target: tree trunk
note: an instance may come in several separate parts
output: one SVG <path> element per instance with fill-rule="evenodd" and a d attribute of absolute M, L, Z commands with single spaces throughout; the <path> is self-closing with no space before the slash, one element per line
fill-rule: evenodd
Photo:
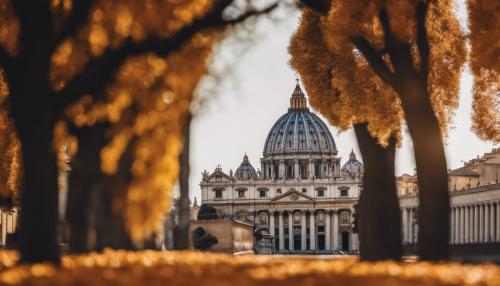
<path fill-rule="evenodd" d="M 58 201 L 58 188 L 57 179 L 58 171 L 56 157 L 52 140 L 54 121 L 47 107 L 38 105 L 37 108 L 29 108 L 31 112 L 24 113 L 22 118 L 16 118 L 16 125 L 22 146 L 23 168 L 23 192 L 21 200 L 21 224 L 20 243 L 21 261 L 30 263 L 48 261 L 59 263 L 59 249 L 57 243 Z"/>
<path fill-rule="evenodd" d="M 417 252 L 421 259 L 434 261 L 447 259 L 449 242 L 449 204 L 448 177 L 446 160 L 438 121 L 433 110 L 427 88 L 427 79 L 419 79 L 412 76 L 401 81 L 396 89 L 401 97 L 406 119 L 414 147 L 419 190 L 418 231 L 418 239 Z"/>
<path fill-rule="evenodd" d="M 96 250 L 101 251 L 105 248 L 132 250 L 135 249 L 133 242 L 129 234 L 125 228 L 125 223 L 122 214 L 114 212 L 113 207 L 114 193 L 109 189 L 103 188 L 95 192 L 96 198 L 95 202 L 97 210 L 95 213 L 96 231 Z"/>
<path fill-rule="evenodd" d="M 353 125 L 364 163 L 363 189 L 360 198 L 360 209 L 359 213 L 360 233 L 360 255 L 362 260 L 384 260 L 389 259 L 400 260 L 402 255 L 401 232 L 401 216 L 397 194 L 396 184 L 394 172 L 395 148 L 395 141 L 393 137 L 389 144 L 390 145 L 385 148 L 378 144 L 377 140 L 370 135 L 367 129 L 367 123 Z"/>
<path fill-rule="evenodd" d="M 179 157 L 180 169 L 179 179 L 180 193 L 180 197 L 178 206 L 179 208 L 179 221 L 177 226 L 175 226 L 174 239 L 174 249 L 188 249 L 189 245 L 189 207 L 190 209 L 189 200 L 189 164 L 190 156 L 189 158 L 190 138 L 190 128 L 193 115 L 189 114 L 185 122 L 185 125 L 183 131 L 183 149 Z"/>
<path fill-rule="evenodd" d="M 109 124 L 99 123 L 92 127 L 72 128 L 72 133 L 76 135 L 78 139 L 79 145 L 78 151 L 71 164 L 72 168 L 70 175 L 70 181 L 68 191 L 67 220 L 70 227 L 70 234 L 69 249 L 71 253 L 80 253 L 92 250 L 89 239 L 90 223 L 90 216 L 92 200 L 92 193 L 99 191 L 99 184 L 102 179 L 102 175 L 100 171 L 100 162 L 99 151 L 106 142 L 105 135 L 105 129 Z"/>

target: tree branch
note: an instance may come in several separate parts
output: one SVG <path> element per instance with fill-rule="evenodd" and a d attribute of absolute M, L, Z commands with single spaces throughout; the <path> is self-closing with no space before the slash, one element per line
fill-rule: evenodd
<path fill-rule="evenodd" d="M 419 51 L 421 62 L 420 74 L 427 79 L 429 71 L 429 44 L 428 37 L 425 24 L 428 8 L 428 4 L 423 1 L 417 5 L 416 15 L 417 23 L 417 46 Z"/>
<path fill-rule="evenodd" d="M 375 51 L 375 50 L 366 39 L 362 37 L 358 37 L 351 40 L 355 46 L 363 55 L 370 65 L 374 71 L 380 78 L 384 82 L 392 86 L 394 85 L 395 79 L 394 75 L 390 70 L 384 61 L 381 55 Z"/>
<path fill-rule="evenodd" d="M 331 6 L 331 0 L 300 0 L 300 3 L 305 6 L 323 15 L 327 15 L 329 10 Z"/>
<path fill-rule="evenodd" d="M 74 35 L 81 26 L 86 23 L 92 6 L 95 2 L 92 0 L 77 0 L 73 1 L 73 5 L 71 13 L 61 28 L 56 34 L 52 42 L 52 48 L 54 48 L 62 41 L 68 37 Z"/>
<path fill-rule="evenodd" d="M 262 10 L 250 10 L 234 19 L 223 19 L 222 14 L 225 9 L 232 3 L 232 0 L 217 1 L 218 2 L 213 10 L 202 18 L 196 20 L 191 24 L 184 27 L 172 36 L 168 38 L 152 38 L 139 42 L 135 42 L 130 39 L 121 46 L 115 50 L 109 49 L 104 52 L 100 57 L 92 59 L 88 62 L 84 70 L 67 83 L 66 87 L 59 93 L 57 105 L 60 111 L 83 95 L 88 94 L 96 95 L 101 93 L 109 82 L 111 82 L 116 72 L 128 57 L 151 52 L 163 57 L 178 49 L 200 31 L 207 28 L 214 28 L 237 24 L 242 22 L 251 17 L 263 14 L 268 13 L 277 7 L 278 2 L 275 3 Z"/>

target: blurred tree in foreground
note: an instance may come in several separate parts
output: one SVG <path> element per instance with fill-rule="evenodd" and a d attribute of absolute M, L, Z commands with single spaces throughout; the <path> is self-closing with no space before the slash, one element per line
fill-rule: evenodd
<path fill-rule="evenodd" d="M 441 137 L 445 133 L 458 102 L 459 81 L 466 54 L 465 37 L 453 12 L 454 1 L 387 1 L 301 1 L 316 12 L 305 10 L 300 27 L 291 44 L 292 64 L 301 74 L 313 105 L 335 125 L 343 129 L 353 124 L 365 163 L 370 166 L 373 157 L 366 157 L 367 148 L 360 138 L 376 138 L 384 148 L 391 147 L 390 138 L 399 140 L 402 120 L 406 121 L 413 141 L 419 182 L 420 197 L 418 253 L 422 259 L 434 260 L 447 258 L 449 214 L 449 205 L 446 164 Z M 384 259 L 383 253 L 377 253 L 375 247 L 363 233 L 377 237 L 374 243 L 383 246 L 383 242 L 377 238 L 385 236 L 364 223 L 372 219 L 379 226 L 396 210 L 395 191 L 387 192 L 382 197 L 395 203 L 387 211 L 381 208 L 383 204 L 370 187 L 369 178 L 365 178 L 365 195 L 361 203 L 361 249 L 364 243 L 372 253 L 362 252 L 364 259 Z M 490 89 L 478 95 L 476 85 L 475 103 L 484 109 L 483 116 L 497 116 L 494 124 L 498 125 L 497 105 L 491 104 L 494 93 L 498 94 L 498 78 L 481 82 Z M 498 140 L 498 133 L 494 136 L 476 125 L 476 132 L 491 140 Z M 471 36 L 487 39 L 471 24 Z M 387 150 L 387 165 L 394 165 L 393 151 Z M 369 166 L 365 169 L 365 175 L 373 178 Z M 495 13 L 492 6 L 485 13 L 491 15 Z M 482 1 L 470 1 L 469 8 Z M 398 222 L 388 219 L 399 229 L 399 213 Z M 493 31 L 490 25 L 483 25 L 483 29 Z M 390 190 L 396 190 L 391 182 Z M 312 67 L 321 71 L 319 75 Z M 312 32 L 303 32 L 304 28 Z"/>
<path fill-rule="evenodd" d="M 8 108 L 15 125 L 22 148 L 23 179 L 20 251 L 24 262 L 59 261 L 59 253 L 56 241 L 58 196 L 57 189 L 57 152 L 62 144 L 68 144 L 70 154 L 81 160 L 76 165 L 75 176 L 81 175 L 80 181 L 89 180 L 80 194 L 96 188 L 98 193 L 110 192 L 111 202 L 103 207 L 109 212 L 109 206 L 123 214 L 126 228 L 135 240 L 144 239 L 158 228 L 169 199 L 169 190 L 177 178 L 179 170 L 177 160 L 182 148 L 182 129 L 188 113 L 193 90 L 205 70 L 211 47 L 224 28 L 258 14 L 267 13 L 277 5 L 272 5 L 259 10 L 250 4 L 237 6 L 231 0 L 209 1 L 198 0 L 174 2 L 170 1 L 26 1 L 2 1 L 0 8 L 0 64 L 3 68 L 8 88 Z M 86 175 L 87 167 L 97 165 L 100 170 L 94 174 Z M 77 202 L 68 213 L 69 218 L 80 209 Z M 79 140 L 87 145 L 79 147 L 85 151 L 78 155 Z M 88 195 L 80 195 L 80 202 L 88 199 Z"/>
<path fill-rule="evenodd" d="M 12 119 L 7 114 L 8 108 L 6 107 L 7 103 L 8 90 L 7 85 L 3 77 L 3 73 L 0 74 L 0 151 L 0 209 L 7 210 L 12 210 L 18 203 L 21 185 L 21 169 L 20 146 Z"/>

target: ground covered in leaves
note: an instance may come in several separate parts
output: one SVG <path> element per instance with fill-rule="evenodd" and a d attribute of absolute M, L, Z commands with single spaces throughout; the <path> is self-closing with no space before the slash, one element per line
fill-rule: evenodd
<path fill-rule="evenodd" d="M 207 285 L 229 286 L 264 285 L 371 285 L 500 285 L 500 266 L 492 265 L 466 265 L 455 263 L 430 264 L 426 263 L 402 263 L 388 262 L 372 263 L 360 262 L 356 258 L 334 259 L 316 259 L 263 256 L 237 256 L 186 251 L 178 252 L 143 251 L 139 252 L 113 251 L 109 250 L 102 253 L 93 253 L 83 256 L 64 256 L 60 268 L 49 264 L 17 265 L 18 253 L 10 251 L 0 251 L 0 285 L 90 285 L 94 286 L 105 285 L 194 285 L 198 286 Z"/>

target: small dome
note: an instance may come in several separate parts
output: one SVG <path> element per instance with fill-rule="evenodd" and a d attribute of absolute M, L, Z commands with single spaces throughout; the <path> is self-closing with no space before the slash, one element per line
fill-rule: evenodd
<path fill-rule="evenodd" d="M 280 117 L 269 132 L 263 150 L 264 156 L 289 153 L 294 154 L 326 153 L 331 154 L 337 154 L 336 146 L 333 137 L 328 129 L 327 125 L 316 115 L 308 110 L 305 96 L 298 82 L 290 99 L 290 107 L 287 113 Z"/>
<path fill-rule="evenodd" d="M 357 161 L 356 155 L 352 149 L 351 152 L 349 156 L 349 160 L 343 165 L 342 170 L 343 171 L 353 175 L 359 175 L 363 174 L 364 170 L 364 167 L 362 163 L 358 160 Z"/>
<path fill-rule="evenodd" d="M 247 155 L 245 154 L 243 158 L 243 160 L 241 164 L 236 170 L 234 175 L 235 179 L 240 181 L 256 179 L 257 178 L 257 174 L 254 168 L 250 163 Z"/>

